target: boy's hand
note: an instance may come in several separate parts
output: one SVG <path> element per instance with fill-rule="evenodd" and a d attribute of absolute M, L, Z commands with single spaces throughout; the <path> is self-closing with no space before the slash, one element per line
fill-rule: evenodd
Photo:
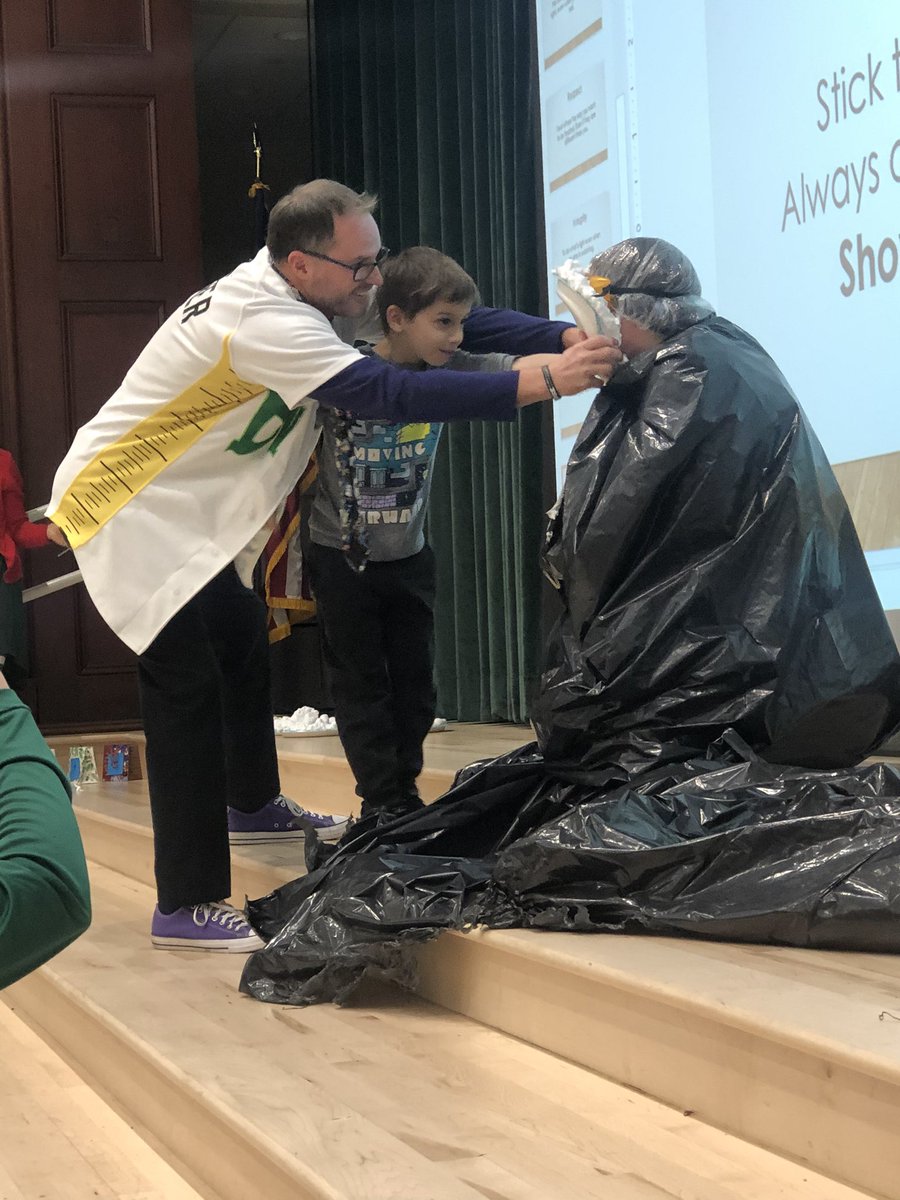
<path fill-rule="evenodd" d="M 563 331 L 561 338 L 561 343 L 564 350 L 573 346 L 586 339 L 589 336 L 577 326 L 571 326 Z"/>
<path fill-rule="evenodd" d="M 604 336 L 593 336 L 577 341 L 561 354 L 552 368 L 552 377 L 556 388 L 561 395 L 571 395 L 605 384 L 624 356 L 613 340 Z"/>

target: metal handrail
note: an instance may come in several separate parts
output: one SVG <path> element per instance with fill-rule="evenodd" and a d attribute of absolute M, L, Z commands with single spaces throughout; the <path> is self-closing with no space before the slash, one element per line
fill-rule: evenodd
<path fill-rule="evenodd" d="M 68 574 L 38 584 L 24 590 L 22 594 L 23 601 L 26 603 L 72 586 L 82 581 L 83 577 L 80 569 Z"/>
<path fill-rule="evenodd" d="M 80 569 L 38 584 L 24 590 L 22 596 L 25 603 L 29 602 L 72 586 L 82 581 L 83 577 Z M 48 503 L 27 511 L 26 516 L 29 521 L 36 521 L 45 515 Z"/>

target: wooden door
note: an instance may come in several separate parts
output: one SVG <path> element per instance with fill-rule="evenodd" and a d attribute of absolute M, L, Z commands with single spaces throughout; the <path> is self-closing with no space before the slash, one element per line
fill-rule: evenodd
<path fill-rule="evenodd" d="M 169 312 L 202 283 L 190 15 L 189 0 L 0 0 L 0 34 L 4 87 L 2 125 L 5 171 L 0 172 L 0 352 L 0 406 L 3 446 L 12 450 L 22 470 L 29 508 L 48 501 L 53 476 L 76 431 L 115 390 L 134 358 Z M 30 605 L 32 682 L 29 696 L 43 729 L 129 728 L 139 723 L 134 655 L 104 626 L 81 585 Z M 29 580 L 34 582 L 75 569 L 73 558 L 50 549 L 30 553 Z"/>

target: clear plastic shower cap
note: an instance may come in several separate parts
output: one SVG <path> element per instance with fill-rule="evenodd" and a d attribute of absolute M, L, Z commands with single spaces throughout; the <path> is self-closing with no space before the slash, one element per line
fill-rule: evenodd
<path fill-rule="evenodd" d="M 618 313 L 665 339 L 673 336 L 714 313 L 713 307 L 702 297 L 700 281 L 688 257 L 671 244 L 661 239 L 637 237 L 621 241 L 594 257 L 588 271 L 588 276 L 605 276 L 612 281 L 607 293 L 616 296 Z"/>

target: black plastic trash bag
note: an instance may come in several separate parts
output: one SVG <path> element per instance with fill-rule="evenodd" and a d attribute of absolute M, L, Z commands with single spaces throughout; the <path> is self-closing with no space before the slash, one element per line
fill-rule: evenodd
<path fill-rule="evenodd" d="M 864 950 L 900 950 L 900 774 L 888 766 L 852 768 L 900 722 L 900 662 L 839 487 L 796 400 L 771 359 L 749 335 L 711 312 L 688 260 L 667 243 L 635 238 L 598 257 L 591 270 L 611 278 L 620 313 L 664 340 L 620 369 L 591 410 L 570 460 L 563 496 L 551 524 L 545 565 L 563 600 L 533 716 L 541 753 L 533 746 L 463 772 L 456 787 L 429 808 L 377 830 L 363 825 L 324 867 L 249 906 L 250 919 L 271 942 L 246 963 L 241 989 L 263 1000 L 301 1004 L 345 997 L 367 972 L 409 982 L 412 945 L 447 928 L 522 926 L 557 930 L 652 933 Z"/>
<path fill-rule="evenodd" d="M 740 760 L 723 744 L 718 758 L 687 761 L 648 772 L 598 798 L 596 788 L 553 779 L 529 748 L 488 764 L 423 812 L 397 820 L 388 831 L 371 831 L 357 848 L 340 851 L 325 867 L 249 905 L 250 920 L 271 942 L 247 960 L 240 989 L 262 1001 L 298 1004 L 345 1000 L 366 974 L 409 986 L 414 980 L 414 946 L 447 929 L 528 927 L 555 930 L 686 935 L 736 941 L 874 951 L 900 951 L 900 770 L 883 764 L 831 772 L 784 768 L 758 760 Z M 477 856 L 459 853 L 471 835 Z M 531 832 L 515 836 L 530 821 Z"/>
<path fill-rule="evenodd" d="M 544 757 L 581 775 L 613 761 L 632 768 L 702 750 L 728 726 L 770 761 L 820 767 L 850 766 L 874 748 L 900 723 L 900 661 L 843 496 L 802 409 L 772 360 L 751 336 L 703 307 L 694 270 L 676 248 L 651 239 L 631 239 L 595 259 L 591 270 L 615 279 L 617 286 L 652 289 L 620 296 L 619 307 L 672 332 L 659 348 L 641 354 L 616 374 L 592 407 L 569 461 L 563 494 L 549 532 L 545 564 L 565 604 L 532 716 Z"/>
<path fill-rule="evenodd" d="M 894 952 L 900 950 L 900 771 L 884 764 L 820 773 L 779 768 L 760 760 L 704 769 L 672 784 L 640 791 L 628 786 L 581 805 L 502 852 L 492 871 L 495 887 L 516 897 L 523 926 L 560 930 L 691 935 L 718 939 L 798 946 Z"/>
<path fill-rule="evenodd" d="M 562 814 L 567 806 L 548 797 L 542 760 L 533 744 L 464 774 L 467 778 L 438 802 L 380 828 L 362 822 L 345 848 L 321 868 L 248 905 L 248 916 L 269 944 L 248 960 L 240 988 L 261 1000 L 300 1004 L 345 999 L 364 975 L 381 976 L 402 984 L 410 982 L 413 969 L 408 947 L 449 928 L 462 929 L 475 924 L 510 925 L 518 923 L 518 912 L 491 894 L 488 913 L 482 906 L 489 892 L 491 863 L 496 850 L 515 841 L 522 833 Z"/>
<path fill-rule="evenodd" d="M 490 874 L 477 860 L 451 859 L 383 851 L 342 855 L 331 867 L 314 873 L 249 906 L 251 919 L 262 933 L 271 932 L 272 940 L 246 963 L 240 988 L 258 999 L 278 1003 L 307 1004 L 325 1000 L 344 1002 L 364 976 L 389 980 L 410 987 L 414 977 L 414 962 L 407 952 L 412 945 L 432 938 L 443 929 L 466 927 L 466 909 L 485 888 Z M 277 915 L 287 916 L 282 925 Z"/>

